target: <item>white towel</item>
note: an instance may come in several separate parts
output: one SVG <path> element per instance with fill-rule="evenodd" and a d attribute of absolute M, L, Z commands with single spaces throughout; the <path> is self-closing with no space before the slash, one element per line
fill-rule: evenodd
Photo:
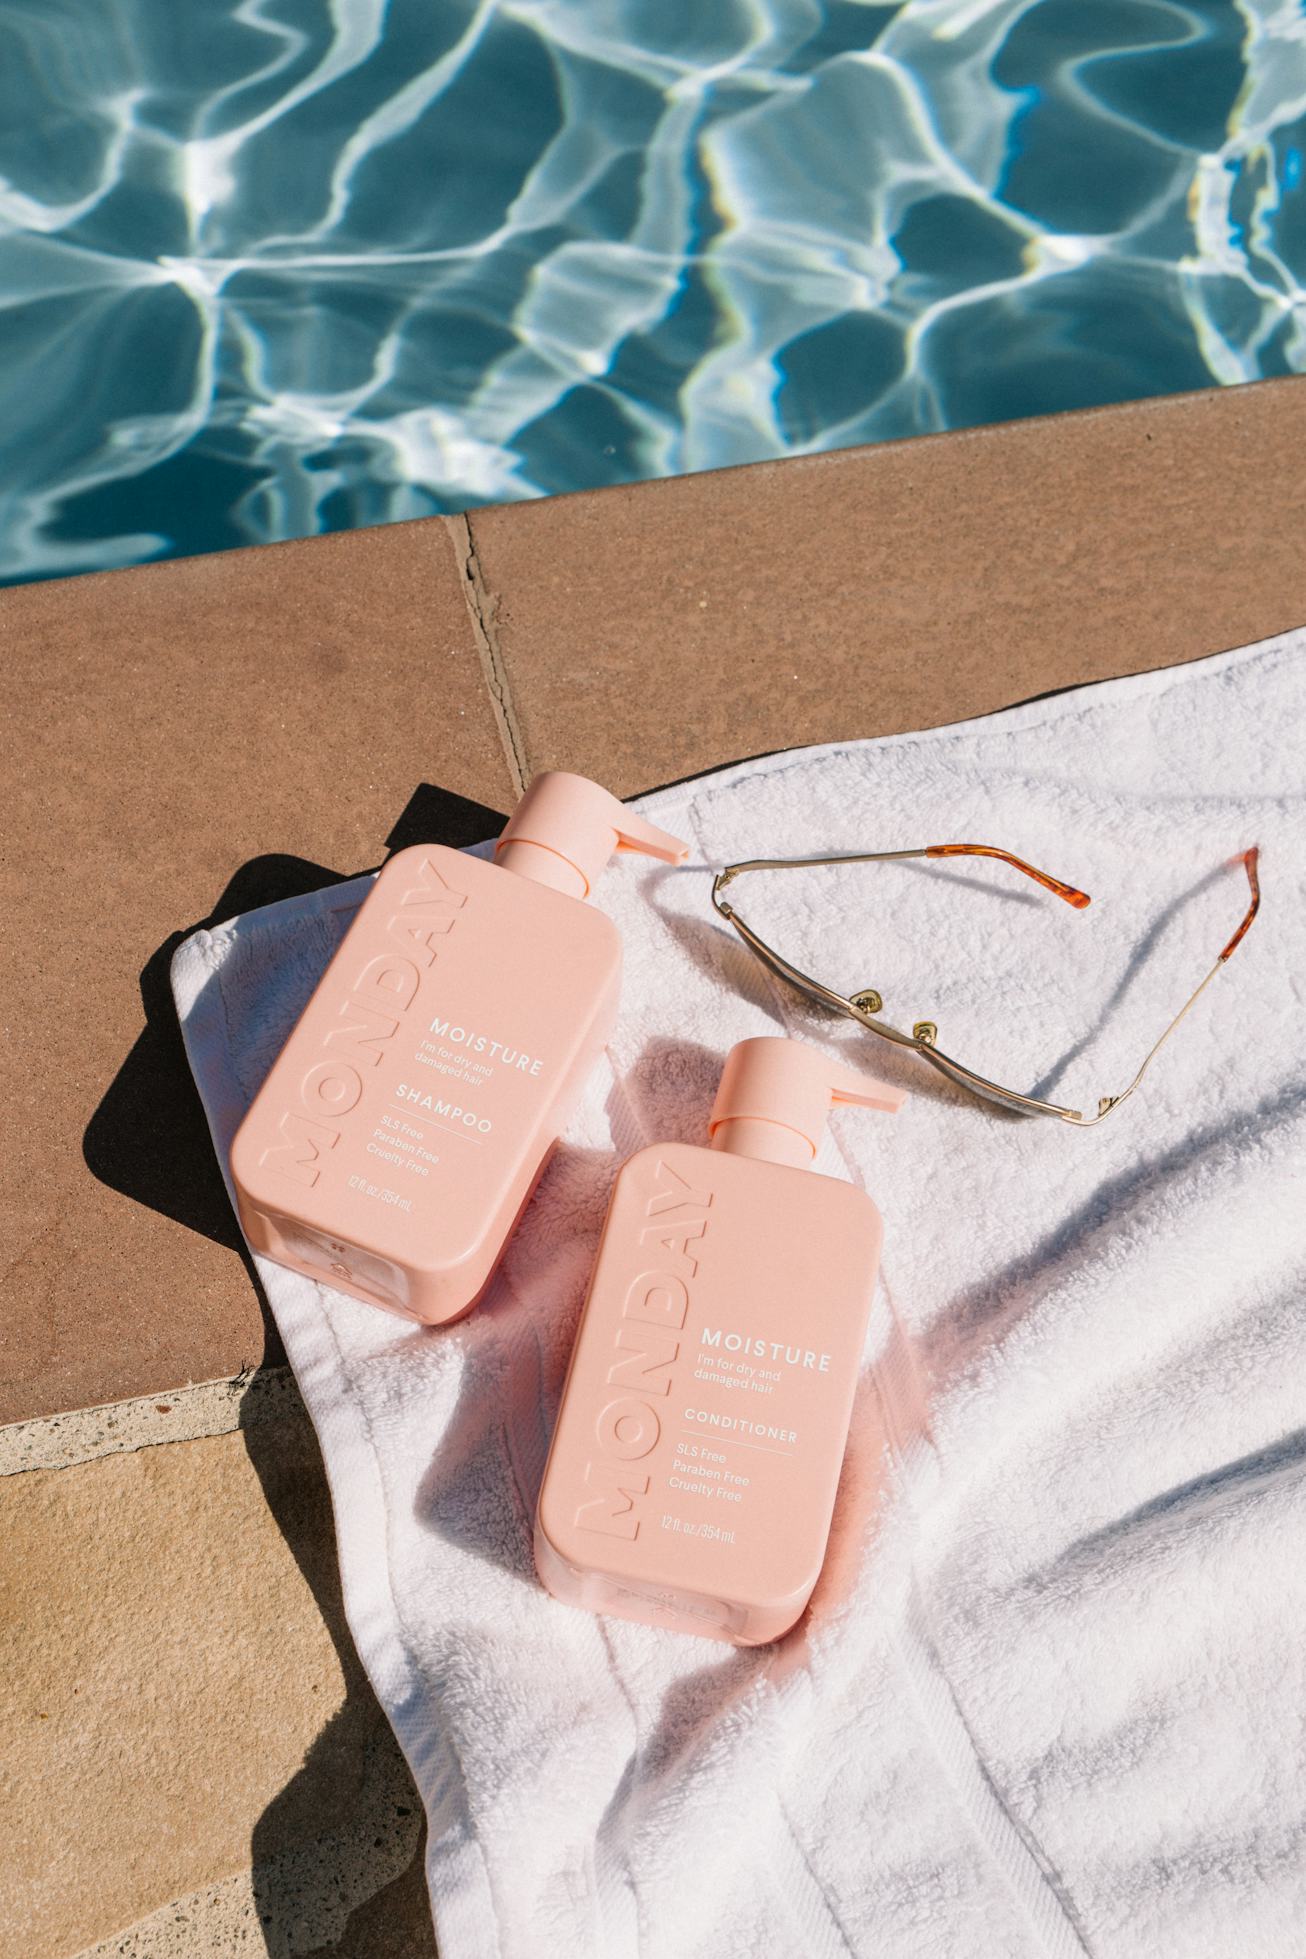
<path fill-rule="evenodd" d="M 320 1439 L 333 1494 L 349 1624 L 428 1806 L 428 1877 L 443 1958 L 722 1959 L 848 1953 L 892 1959 L 1007 1959 L 1079 1951 L 1150 1959 L 1296 1959 L 1306 1949 L 1304 1423 L 1306 824 L 1302 824 L 1306 633 L 1183 668 L 1094 687 L 958 727 L 766 758 L 642 800 L 644 811 L 697 845 L 683 871 L 614 862 L 597 893 L 626 940 L 623 1008 L 615 1040 L 480 1309 L 457 1327 L 419 1331 L 261 1260 L 260 1273 Z M 818 1168 L 865 1184 L 887 1221 L 884 1263 L 827 1567 L 808 1617 L 779 1645 L 747 1652 L 581 1613 L 546 1596 L 531 1567 L 532 1504 L 613 1168 L 641 1140 L 702 1137 L 718 1069 L 732 1041 L 778 1027 L 819 1039 L 915 1091 L 899 1118 L 841 1111 Z M 785 950 L 842 987 L 877 986 L 895 1023 L 934 1019 L 942 1046 L 983 1071 L 1087 1108 L 1120 1088 L 1239 922 L 1248 894 L 1235 852 L 1262 846 L 1263 913 L 1129 1101 L 1096 1130 L 1010 1116 L 967 1098 L 849 1022 L 821 1021 L 768 981 L 708 909 L 709 866 L 748 855 L 899 848 L 952 840 L 994 842 L 1091 891 L 1092 909 L 1074 912 L 1009 870 L 979 861 L 789 874 L 739 889 Z M 177 954 L 173 980 L 189 1051 L 223 1162 L 237 1121 L 367 886 L 361 880 L 196 934 Z"/>

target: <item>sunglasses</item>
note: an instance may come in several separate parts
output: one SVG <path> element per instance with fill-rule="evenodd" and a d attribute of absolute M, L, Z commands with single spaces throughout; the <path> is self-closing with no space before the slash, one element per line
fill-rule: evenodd
<path fill-rule="evenodd" d="M 915 1022 L 909 1035 L 880 1018 L 884 1006 L 880 992 L 868 987 L 846 997 L 785 959 L 742 919 L 734 902 L 723 894 L 742 877 L 753 873 L 920 859 L 989 858 L 1014 868 L 1074 908 L 1082 911 L 1091 903 L 1088 894 L 1042 871 L 1004 849 L 982 844 L 938 844 L 919 849 L 805 858 L 758 858 L 727 865 L 714 877 L 711 902 L 765 968 L 817 1004 L 850 1017 L 878 1037 L 916 1053 L 941 1074 L 969 1092 L 1020 1113 L 1055 1117 L 1083 1127 L 1099 1123 L 1134 1092 L 1157 1053 L 1240 944 L 1259 909 L 1258 849 L 1255 845 L 1230 861 L 1245 867 L 1251 899 L 1240 923 L 1212 967 L 1152 1045 L 1129 1085 L 1117 1094 L 1100 1098 L 1096 1113 L 1089 1114 L 1003 1086 L 983 1076 L 938 1048 L 936 1024 L 925 1019 Z"/>

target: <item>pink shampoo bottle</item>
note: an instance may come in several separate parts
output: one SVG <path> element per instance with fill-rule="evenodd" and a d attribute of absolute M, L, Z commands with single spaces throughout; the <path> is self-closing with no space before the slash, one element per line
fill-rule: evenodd
<path fill-rule="evenodd" d="M 896 1112 L 901 1092 L 839 1066 L 817 1048 L 766 1036 L 741 1042 L 728 1055 L 710 1120 L 711 1148 L 673 1143 L 638 1151 L 618 1173 L 572 1358 L 536 1513 L 535 1558 L 543 1582 L 561 1601 L 750 1646 L 777 1638 L 801 1617 L 824 1559 L 882 1242 L 881 1216 L 863 1190 L 810 1170 L 832 1101 Z"/>
<path fill-rule="evenodd" d="M 388 860 L 260 1089 L 232 1144 L 231 1167 L 243 1229 L 255 1251 L 367 1302 L 427 1324 L 454 1320 L 475 1304 L 612 1029 L 619 991 L 620 943 L 612 921 L 584 903 L 614 849 L 681 863 L 686 847 L 583 777 L 553 771 L 534 778 L 498 841 L 494 863 L 439 845 L 407 847 Z"/>

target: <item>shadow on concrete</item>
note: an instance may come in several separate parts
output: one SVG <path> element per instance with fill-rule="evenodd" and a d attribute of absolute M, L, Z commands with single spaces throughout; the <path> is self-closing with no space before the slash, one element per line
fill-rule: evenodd
<path fill-rule="evenodd" d="M 83 1157 L 92 1174 L 108 1187 L 240 1255 L 259 1298 L 264 1322 L 265 1360 L 275 1363 L 285 1358 L 229 1200 L 199 1095 L 188 1063 L 171 993 L 169 971 L 174 951 L 195 930 L 216 925 L 247 910 L 343 881 L 339 873 L 291 855 L 266 855 L 251 860 L 235 871 L 209 915 L 172 933 L 149 958 L 139 977 L 145 1025 L 92 1116 L 83 1135 Z"/>
<path fill-rule="evenodd" d="M 364 1673 L 346 1622 L 329 1494 L 316 1436 L 297 1394 L 291 1404 L 255 1390 L 247 1393 L 241 1409 L 241 1434 L 263 1493 L 335 1649 L 345 1697 L 325 1721 L 298 1771 L 262 1813 L 252 1831 L 250 1851 L 254 1903 L 263 1947 L 270 1959 L 330 1951 L 333 1959 L 435 1959 L 436 1947 L 425 1880 L 422 1805 L 405 1761 Z"/>

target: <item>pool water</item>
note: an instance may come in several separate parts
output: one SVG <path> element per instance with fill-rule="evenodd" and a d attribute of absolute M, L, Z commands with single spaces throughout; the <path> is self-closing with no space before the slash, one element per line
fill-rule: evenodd
<path fill-rule="evenodd" d="M 0 0 L 0 580 L 51 576 L 1306 369 L 1306 10 L 1294 0 L 826 0 Z"/>

